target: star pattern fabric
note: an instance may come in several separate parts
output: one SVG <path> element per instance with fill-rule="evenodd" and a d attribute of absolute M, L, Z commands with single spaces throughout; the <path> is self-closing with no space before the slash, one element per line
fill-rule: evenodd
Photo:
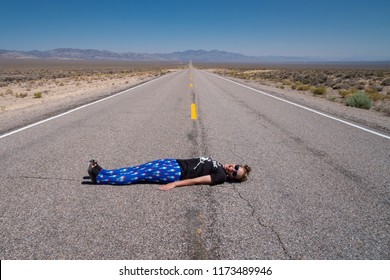
<path fill-rule="evenodd" d="M 160 183 L 168 183 L 180 180 L 181 173 L 181 169 L 179 165 L 175 159 L 160 159 L 153 161 L 149 162 L 139 165 L 135 166 L 131 166 L 123 168 L 110 170 L 105 169 L 101 169 L 99 173 L 96 178 L 97 184 L 107 184 L 124 185 L 133 184 L 141 182 Z"/>

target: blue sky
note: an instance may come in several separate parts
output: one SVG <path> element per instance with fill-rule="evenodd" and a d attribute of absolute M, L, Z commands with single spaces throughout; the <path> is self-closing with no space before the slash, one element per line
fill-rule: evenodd
<path fill-rule="evenodd" d="M 277 55 L 290 56 L 304 56 L 329 58 L 352 57 L 383 59 L 390 59 L 390 0 L 326 0 L 322 1 L 296 0 L 241 0 L 235 1 L 221 0 L 163 0 L 159 1 L 145 0 L 134 1 L 128 0 L 92 1 L 56 0 L 48 1 L 43 0 L 21 1 L 15 0 L 1 2 L 0 17 L 0 49 L 27 50 L 47 50 L 63 47 L 106 50 L 125 52 L 168 53 L 168 52 L 200 49 L 209 50 L 215 49 L 255 56 Z"/>

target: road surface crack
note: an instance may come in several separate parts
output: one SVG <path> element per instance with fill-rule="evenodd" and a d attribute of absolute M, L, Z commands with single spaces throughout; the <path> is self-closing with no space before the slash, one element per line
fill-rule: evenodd
<path fill-rule="evenodd" d="M 256 211 L 255 209 L 249 200 L 243 197 L 237 188 L 232 184 L 235 191 L 242 200 L 246 202 L 248 206 L 251 210 L 252 211 L 251 216 L 255 218 L 260 226 L 265 228 L 271 231 L 276 237 L 285 255 L 290 259 L 292 259 L 292 257 L 289 253 L 286 246 L 283 242 L 278 232 L 271 226 L 265 224 L 255 215 Z"/>
<path fill-rule="evenodd" d="M 80 181 L 79 179 L 65 178 L 52 177 L 38 176 L 31 176 L 21 175 L 19 176 L 0 176 L 0 178 L 9 179 L 22 179 L 20 178 L 27 179 L 31 179 L 46 180 L 50 180 L 67 181 Z"/>

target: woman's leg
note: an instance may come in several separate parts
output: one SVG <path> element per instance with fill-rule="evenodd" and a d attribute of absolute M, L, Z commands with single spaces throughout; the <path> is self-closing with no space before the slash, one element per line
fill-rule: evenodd
<path fill-rule="evenodd" d="M 104 184 L 133 184 L 139 182 L 162 183 L 166 183 L 175 181 L 180 180 L 181 172 L 180 167 L 175 159 L 161 159 L 139 165 L 137 166 L 123 168 L 112 170 L 108 170 L 102 169 L 96 177 L 97 183 Z"/>

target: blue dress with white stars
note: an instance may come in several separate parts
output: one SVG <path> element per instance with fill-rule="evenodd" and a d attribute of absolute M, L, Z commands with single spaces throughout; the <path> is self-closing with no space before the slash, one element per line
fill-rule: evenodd
<path fill-rule="evenodd" d="M 168 183 L 180 180 L 181 174 L 181 169 L 179 165 L 175 159 L 160 159 L 149 162 L 140 165 L 111 170 L 101 169 L 99 173 L 96 177 L 96 182 L 99 184 L 105 184 L 124 185 L 133 184 L 141 182 L 158 183 Z"/>

